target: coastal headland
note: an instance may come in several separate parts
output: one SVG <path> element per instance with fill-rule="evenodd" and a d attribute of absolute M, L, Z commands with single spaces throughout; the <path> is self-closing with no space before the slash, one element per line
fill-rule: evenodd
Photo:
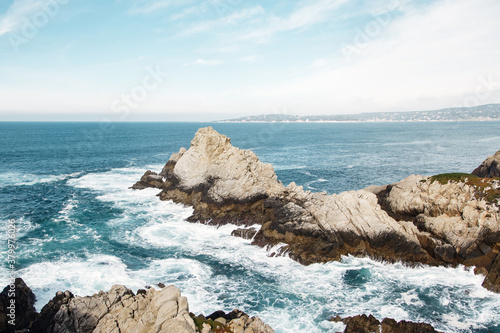
<path fill-rule="evenodd" d="M 498 178 L 499 152 L 489 158 L 472 174 L 447 174 L 432 176 L 412 175 L 396 183 L 383 186 L 371 186 L 362 190 L 344 192 L 339 194 L 313 193 L 292 182 L 286 187 L 279 181 L 272 166 L 261 162 L 253 152 L 232 146 L 230 139 L 209 127 L 198 129 L 189 149 L 182 148 L 171 156 L 161 172 L 147 171 L 132 188 L 137 189 L 152 187 L 161 191 L 158 195 L 161 200 L 169 200 L 193 207 L 194 211 L 188 221 L 216 225 L 231 223 L 242 226 L 232 234 L 252 239 L 253 244 L 264 247 L 279 247 L 274 255 L 287 255 L 304 265 L 339 260 L 345 255 L 363 256 L 390 262 L 403 262 L 410 265 L 418 264 L 452 266 L 462 265 L 475 267 L 475 273 L 485 275 L 483 287 L 500 293 L 500 182 Z M 259 231 L 250 227 L 257 224 L 261 226 Z"/>

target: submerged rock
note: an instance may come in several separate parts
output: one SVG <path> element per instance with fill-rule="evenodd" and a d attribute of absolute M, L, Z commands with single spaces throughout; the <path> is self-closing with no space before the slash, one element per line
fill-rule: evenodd
<path fill-rule="evenodd" d="M 497 290 L 498 278 L 497 258 L 500 239 L 499 223 L 500 219 L 498 201 L 488 190 L 497 185 L 492 183 L 471 184 L 461 181 L 442 184 L 429 177 L 411 176 L 397 183 L 385 186 L 373 186 L 363 190 L 346 192 L 338 194 L 312 193 L 293 183 L 285 187 L 278 179 L 271 165 L 260 162 L 255 154 L 232 146 L 229 138 L 209 127 L 198 130 L 188 150 L 183 148 L 171 157 L 159 175 L 148 170 L 134 188 L 153 187 L 161 190 L 159 196 L 161 200 L 170 200 L 194 207 L 194 213 L 187 221 L 219 225 L 229 223 L 245 226 L 261 224 L 261 228 L 253 238 L 253 244 L 261 246 L 274 246 L 278 244 L 285 244 L 277 253 L 287 255 L 303 264 L 339 260 L 342 255 L 367 256 L 392 262 L 421 263 L 433 265 L 454 265 L 461 264 L 483 268 L 489 277 L 485 286 L 492 290 Z M 246 235 L 243 228 L 233 232 L 237 236 Z"/>

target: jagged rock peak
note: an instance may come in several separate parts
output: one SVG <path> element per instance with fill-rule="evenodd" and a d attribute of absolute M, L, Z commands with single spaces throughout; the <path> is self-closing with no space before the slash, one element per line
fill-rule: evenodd
<path fill-rule="evenodd" d="M 490 177 L 488 178 L 500 177 L 500 150 L 499 150 L 493 155 L 488 157 L 479 167 L 475 169 L 472 173 L 473 174 L 479 177 Z"/>
<path fill-rule="evenodd" d="M 175 164 L 171 174 L 179 183 L 179 187 L 184 191 L 202 190 L 207 193 L 208 198 L 217 203 L 221 203 L 225 201 L 246 202 L 260 198 L 264 198 L 282 191 L 283 185 L 279 182 L 272 166 L 261 162 L 255 154 L 251 151 L 240 149 L 231 145 L 231 140 L 224 135 L 220 134 L 211 127 L 200 128 L 191 142 L 191 147 L 186 151 L 181 151 L 170 158 Z"/>

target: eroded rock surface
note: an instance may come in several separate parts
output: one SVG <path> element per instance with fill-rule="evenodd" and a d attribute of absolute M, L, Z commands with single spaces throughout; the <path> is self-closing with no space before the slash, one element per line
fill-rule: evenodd
<path fill-rule="evenodd" d="M 91 296 L 70 298 L 67 303 L 63 302 L 54 316 L 47 331 L 54 332 L 171 332 L 195 332 L 194 324 L 189 315 L 187 299 L 181 296 L 180 292 L 175 286 L 169 286 L 159 290 L 151 289 L 139 291 L 136 295 L 124 286 L 116 285 L 107 292 L 100 292 Z"/>
<path fill-rule="evenodd" d="M 346 192 L 338 194 L 312 193 L 293 183 L 285 187 L 278 179 L 271 165 L 260 162 L 255 154 L 232 146 L 229 138 L 208 127 L 198 130 L 188 151 L 183 148 L 172 156 L 159 174 L 149 171 L 132 188 L 154 187 L 161 190 L 159 197 L 163 200 L 170 200 L 194 207 L 194 212 L 189 221 L 219 225 L 229 223 L 247 226 L 262 224 L 261 228 L 252 239 L 254 244 L 262 246 L 284 245 L 278 254 L 287 254 L 303 264 L 339 260 L 342 255 L 368 256 L 389 261 L 399 261 L 437 265 L 451 265 L 464 264 L 478 267 L 478 271 L 489 276 L 484 286 L 496 291 L 499 278 L 497 261 L 500 246 L 499 205 L 488 199 L 476 186 L 463 182 L 450 182 L 442 184 L 428 177 L 411 176 L 397 183 L 381 187 L 373 186 L 363 190 Z"/>

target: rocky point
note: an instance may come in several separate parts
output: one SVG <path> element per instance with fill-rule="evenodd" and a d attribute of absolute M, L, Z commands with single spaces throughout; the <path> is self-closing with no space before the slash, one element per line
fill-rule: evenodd
<path fill-rule="evenodd" d="M 132 188 L 139 189 L 150 187 L 158 188 L 160 200 L 169 200 L 194 207 L 194 212 L 189 221 L 218 225 L 229 223 L 244 226 L 260 224 L 261 228 L 254 236 L 240 228 L 234 235 L 252 235 L 253 243 L 260 246 L 283 244 L 278 254 L 286 254 L 303 264 L 338 260 L 344 255 L 366 256 L 391 262 L 400 261 L 413 264 L 476 266 L 476 272 L 486 275 L 484 287 L 500 292 L 500 222 L 499 198 L 500 179 L 492 178 L 497 173 L 499 152 L 481 164 L 486 173 L 458 178 L 411 176 L 399 182 L 385 186 L 372 186 L 362 190 L 345 192 L 338 194 L 312 193 L 293 183 L 285 187 L 277 178 L 272 166 L 261 162 L 253 152 L 233 147 L 229 138 L 208 127 L 198 130 L 188 150 L 182 148 L 171 157 L 159 174 L 148 170 Z"/>

